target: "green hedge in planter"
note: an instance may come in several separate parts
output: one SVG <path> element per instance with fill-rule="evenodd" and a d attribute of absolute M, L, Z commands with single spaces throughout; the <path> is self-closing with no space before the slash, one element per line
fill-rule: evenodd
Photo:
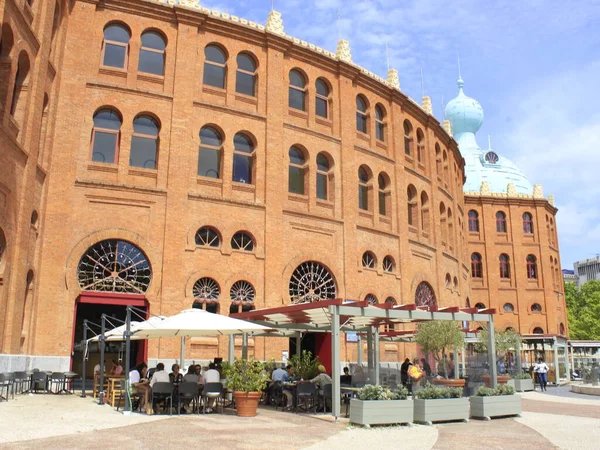
<path fill-rule="evenodd" d="M 475 396 L 482 397 L 492 396 L 509 395 L 514 395 L 515 391 L 514 387 L 509 385 L 499 385 L 495 388 L 491 388 L 482 386 L 476 391 Z"/>
<path fill-rule="evenodd" d="M 440 387 L 431 385 L 427 385 L 426 387 L 421 390 L 416 392 L 415 396 L 416 398 L 425 400 L 432 399 L 441 399 L 458 398 L 462 397 L 463 388 L 457 387 Z"/>
<path fill-rule="evenodd" d="M 386 387 L 379 385 L 366 385 L 358 391 L 358 399 L 365 401 L 374 401 L 379 400 L 383 401 L 388 400 L 403 400 L 407 399 L 408 395 L 408 390 L 403 387 L 399 387 L 397 390 L 393 391 Z"/>

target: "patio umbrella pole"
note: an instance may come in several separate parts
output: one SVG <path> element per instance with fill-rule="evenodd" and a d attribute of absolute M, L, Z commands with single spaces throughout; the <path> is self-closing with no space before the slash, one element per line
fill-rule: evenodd
<path fill-rule="evenodd" d="M 247 333 L 243 333 L 242 336 L 242 359 L 247 360 L 248 358 L 248 338 Z"/>
<path fill-rule="evenodd" d="M 359 332 L 357 332 L 357 365 L 361 367 L 362 370 L 363 355 L 362 340 L 362 334 Z"/>
<path fill-rule="evenodd" d="M 458 346 L 455 346 L 454 349 L 454 377 L 455 379 L 459 379 L 460 378 L 459 369 L 458 350 Z"/>
<path fill-rule="evenodd" d="M 488 353 L 489 362 L 491 387 L 496 389 L 497 385 L 497 372 L 495 346 L 495 335 L 494 322 L 493 315 L 489 315 L 488 330 Z"/>
<path fill-rule="evenodd" d="M 380 384 L 380 369 L 379 344 L 380 346 L 379 337 L 379 330 L 377 327 L 373 327 L 373 356 L 374 372 L 374 376 L 375 384 Z"/>
<path fill-rule="evenodd" d="M 130 365 L 130 348 L 131 340 L 130 342 L 131 319 L 131 307 L 127 305 L 126 310 L 126 320 L 125 343 L 126 343 L 125 347 L 125 400 L 124 415 L 129 415 L 131 412 L 130 385 L 129 379 Z"/>
<path fill-rule="evenodd" d="M 86 352 L 88 343 L 87 342 L 87 329 L 88 331 L 87 319 L 84 319 L 83 324 L 83 330 L 82 353 L 82 389 L 81 398 L 86 398 L 86 385 L 85 387 L 86 379 Z"/>
<path fill-rule="evenodd" d="M 332 359 L 332 414 L 336 421 L 340 415 L 341 409 L 340 401 L 341 399 L 341 391 L 340 378 L 341 374 L 340 365 L 340 320 L 339 309 L 338 305 L 333 307 L 330 307 L 331 317 Z"/>
<path fill-rule="evenodd" d="M 233 335 L 229 335 L 229 340 L 228 357 L 228 361 L 231 365 L 234 361 L 235 353 L 235 335 L 231 334 Z"/>
<path fill-rule="evenodd" d="M 185 336 L 181 336 L 180 358 L 180 364 L 179 364 L 182 371 L 184 369 L 185 359 L 185 350 L 186 352 L 185 345 Z"/>
<path fill-rule="evenodd" d="M 104 396 L 105 394 L 103 389 L 104 383 L 104 379 L 105 365 L 104 361 L 105 355 L 105 339 L 106 323 L 106 319 L 105 314 L 102 314 L 101 319 L 101 333 L 99 341 L 100 349 L 100 391 L 98 397 L 98 404 L 103 406 L 104 402 Z"/>

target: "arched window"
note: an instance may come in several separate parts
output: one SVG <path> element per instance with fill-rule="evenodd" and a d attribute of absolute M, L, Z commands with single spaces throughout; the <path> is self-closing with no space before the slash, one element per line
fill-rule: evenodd
<path fill-rule="evenodd" d="M 330 272 L 326 267 L 319 263 L 314 261 L 308 261 L 301 264 L 296 268 L 291 276 L 289 284 L 289 294 L 291 302 L 295 304 L 300 303 L 309 303 L 332 299 L 336 298 L 336 287 L 335 280 Z"/>
<path fill-rule="evenodd" d="M 207 277 L 203 277 L 195 282 L 192 289 L 192 293 L 194 298 L 194 303 L 192 307 L 204 309 L 208 312 L 215 313 L 215 314 L 219 312 L 219 302 L 221 290 L 219 285 L 213 278 Z"/>
<path fill-rule="evenodd" d="M 385 141 L 385 119 L 386 115 L 384 107 L 380 104 L 377 104 L 375 108 L 376 135 L 376 139 L 381 141 Z"/>
<path fill-rule="evenodd" d="M 538 303 L 533 303 L 531 307 L 531 312 L 534 313 L 541 313 L 542 311 L 542 306 Z"/>
<path fill-rule="evenodd" d="M 30 219 L 30 224 L 35 228 L 37 228 L 38 225 L 39 215 L 37 211 L 38 210 L 33 210 Z"/>
<path fill-rule="evenodd" d="M 556 246 L 556 237 L 554 225 L 554 222 L 552 218 L 550 218 L 550 241 L 551 245 Z"/>
<path fill-rule="evenodd" d="M 28 91 L 30 64 L 29 57 L 25 51 L 21 51 L 18 58 L 17 68 L 13 90 L 13 94 L 10 109 L 10 115 L 13 116 L 20 128 L 24 123 L 25 107 L 26 102 L 23 98 Z"/>
<path fill-rule="evenodd" d="M 368 133 L 368 126 L 367 111 L 368 105 L 366 99 L 361 95 L 356 96 L 356 127 L 357 131 L 364 133 Z"/>
<path fill-rule="evenodd" d="M 524 213 L 522 217 L 523 219 L 523 232 L 526 234 L 533 234 L 533 219 L 531 214 L 527 212 L 525 213 Z"/>
<path fill-rule="evenodd" d="M 320 117 L 327 118 L 329 117 L 329 113 L 330 91 L 328 83 L 324 79 L 320 78 L 315 81 L 316 92 L 315 103 L 315 114 Z"/>
<path fill-rule="evenodd" d="M 306 111 L 306 80 L 303 74 L 297 70 L 291 70 L 289 73 L 289 107 L 303 111 Z"/>
<path fill-rule="evenodd" d="M 248 233 L 240 231 L 235 234 L 234 235 L 231 240 L 231 245 L 232 249 L 236 250 L 240 250 L 248 252 L 252 252 L 254 249 L 254 242 L 252 237 Z"/>
<path fill-rule="evenodd" d="M 159 127 L 155 119 L 146 115 L 142 115 L 134 119 L 133 125 L 134 129 L 131 142 L 130 157 L 129 164 L 133 167 L 139 167 L 149 169 L 157 169 L 158 145 L 159 141 L 158 137 L 159 133 Z"/>
<path fill-rule="evenodd" d="M 478 212 L 474 210 L 470 210 L 468 213 L 469 232 L 479 232 L 479 217 Z"/>
<path fill-rule="evenodd" d="M 367 211 L 370 209 L 369 202 L 369 193 L 371 181 L 371 177 L 370 170 L 367 169 L 366 166 L 361 166 L 358 171 L 358 186 L 359 194 L 358 198 L 359 202 L 359 208 Z"/>
<path fill-rule="evenodd" d="M 417 139 L 417 159 L 419 163 L 423 163 L 424 162 L 425 152 L 425 142 L 424 135 L 423 131 L 419 128 L 416 133 Z"/>
<path fill-rule="evenodd" d="M 377 296 L 374 294 L 370 293 L 365 296 L 365 301 L 370 305 L 375 305 L 379 303 Z"/>
<path fill-rule="evenodd" d="M 498 211 L 496 214 L 496 228 L 498 233 L 506 233 L 507 231 L 506 219 L 506 215 L 503 211 Z"/>
<path fill-rule="evenodd" d="M 447 244 L 447 234 L 448 232 L 447 227 L 447 223 L 446 208 L 443 202 L 440 202 L 439 212 L 440 214 L 440 225 L 441 233 L 442 245 L 445 247 Z"/>
<path fill-rule="evenodd" d="M 7 244 L 5 235 L 3 230 L 0 227 L 0 269 L 2 264 L 4 255 L 5 253 Z"/>
<path fill-rule="evenodd" d="M 501 254 L 499 258 L 500 278 L 505 279 L 510 279 L 510 260 L 508 255 L 506 254 Z"/>
<path fill-rule="evenodd" d="M 122 69 L 126 69 L 127 65 L 129 49 L 129 43 L 131 36 L 129 30 L 123 26 L 118 24 L 114 24 L 107 26 L 104 30 L 104 35 L 102 55 L 102 65 L 106 67 L 112 67 Z"/>
<path fill-rule="evenodd" d="M 250 311 L 254 309 L 255 294 L 255 290 L 251 283 L 243 280 L 235 281 L 230 290 L 230 297 L 231 303 L 230 310 L 230 314 Z"/>
<path fill-rule="evenodd" d="M 562 323 L 560 323 L 559 328 L 559 334 L 564 336 L 566 332 L 565 325 Z"/>
<path fill-rule="evenodd" d="M 363 254 L 362 259 L 362 267 L 365 268 L 374 269 L 376 265 L 376 258 L 375 256 L 372 252 L 368 251 Z"/>
<path fill-rule="evenodd" d="M 257 67 L 254 58 L 248 54 L 244 53 L 239 53 L 237 57 L 236 84 L 236 92 L 253 97 L 256 96 Z"/>
<path fill-rule="evenodd" d="M 390 181 L 388 176 L 385 172 L 381 172 L 378 177 L 378 192 L 379 210 L 379 214 L 383 216 L 387 216 L 389 211 L 388 204 L 392 202 L 388 200 L 390 196 Z"/>
<path fill-rule="evenodd" d="M 141 37 L 141 45 L 139 57 L 138 70 L 140 72 L 153 74 L 154 75 L 163 76 L 165 67 L 165 56 L 166 42 L 164 38 L 160 33 L 153 31 L 145 31 Z"/>
<path fill-rule="evenodd" d="M 527 278 L 530 279 L 536 279 L 538 278 L 537 267 L 537 260 L 535 256 L 533 255 L 528 255 L 526 259 L 527 269 Z"/>
<path fill-rule="evenodd" d="M 56 38 L 58 29 L 62 19 L 62 16 L 59 2 L 56 1 L 54 10 L 52 30 L 51 35 L 51 41 L 50 54 L 51 56 L 55 55 Z M 30 2 L 30 4 L 33 5 L 33 1 Z"/>
<path fill-rule="evenodd" d="M 480 303 L 476 303 L 475 306 L 476 309 L 481 310 L 486 309 L 486 307 L 483 303 L 479 302 Z"/>
<path fill-rule="evenodd" d="M 535 327 L 533 331 L 533 334 L 544 334 L 544 332 L 543 328 L 539 327 Z"/>
<path fill-rule="evenodd" d="M 223 139 L 220 132 L 211 127 L 203 127 L 200 131 L 200 144 L 198 156 L 198 176 L 214 178 L 219 179 L 221 174 L 222 146 Z"/>
<path fill-rule="evenodd" d="M 444 182 L 447 184 L 449 181 L 449 175 L 448 158 L 446 150 L 443 150 L 442 153 L 443 176 Z"/>
<path fill-rule="evenodd" d="M 254 184 L 254 175 L 253 171 L 254 161 L 254 145 L 251 139 L 246 135 L 242 133 L 237 133 L 234 137 L 234 146 L 233 165 L 232 180 L 239 183 L 250 184 Z"/>
<path fill-rule="evenodd" d="M 422 231 L 427 234 L 429 234 L 430 222 L 429 200 L 426 192 L 422 190 L 421 197 L 421 221 Z"/>
<path fill-rule="evenodd" d="M 407 120 L 406 119 L 403 123 L 404 137 L 404 144 L 405 154 L 409 156 L 412 156 L 413 152 L 412 148 L 413 144 L 413 135 L 412 137 L 413 129 L 411 123 Z"/>
<path fill-rule="evenodd" d="M 227 56 L 223 50 L 219 46 L 212 44 L 205 46 L 204 52 L 205 56 L 203 79 L 203 84 L 214 87 L 224 89 L 226 85 Z"/>
<path fill-rule="evenodd" d="M 80 260 L 77 271 L 80 288 L 85 291 L 94 291 L 136 294 L 142 294 L 147 291 L 151 281 L 152 271 L 148 259 L 142 250 L 130 243 L 122 240 L 111 239 L 98 242 L 89 248 Z"/>
<path fill-rule="evenodd" d="M 436 306 L 436 299 L 435 294 L 432 288 L 428 283 L 423 281 L 417 287 L 415 294 L 415 303 L 417 307 L 426 306 Z"/>
<path fill-rule="evenodd" d="M 514 307 L 512 303 L 505 303 L 503 306 L 503 311 L 509 313 L 510 313 L 514 312 Z"/>
<path fill-rule="evenodd" d="M 385 299 L 385 303 L 395 305 L 397 305 L 397 302 L 395 298 L 391 296 Z"/>
<path fill-rule="evenodd" d="M 303 152 L 299 148 L 292 146 L 289 151 L 289 170 L 288 191 L 295 194 L 304 195 L 305 191 L 306 160 Z"/>
<path fill-rule="evenodd" d="M 450 274 L 448 272 L 445 277 L 445 287 L 449 289 L 450 288 L 451 288 L 452 283 L 452 279 Z"/>
<path fill-rule="evenodd" d="M 448 237 L 448 241 L 450 249 L 452 250 L 454 246 L 454 240 L 453 219 L 453 215 L 452 211 L 450 207 L 448 207 L 447 212 L 447 219 Z"/>
<path fill-rule="evenodd" d="M 119 113 L 112 109 L 106 108 L 100 110 L 95 114 L 93 119 L 94 123 L 94 127 L 92 133 L 92 161 L 108 163 L 112 164 L 117 162 L 120 139 L 120 130 L 122 123 Z"/>
<path fill-rule="evenodd" d="M 442 160 L 441 149 L 438 143 L 436 143 L 435 146 L 436 166 L 436 172 L 438 177 L 441 177 L 442 173 Z"/>
<path fill-rule="evenodd" d="M 395 262 L 393 258 L 391 256 L 387 255 L 383 260 L 383 270 L 386 272 L 390 273 L 394 272 L 395 268 Z"/>
<path fill-rule="evenodd" d="M 417 193 L 416 188 L 412 185 L 407 186 L 407 207 L 408 221 L 408 225 L 417 228 L 418 226 L 418 220 L 417 216 L 418 212 Z"/>
<path fill-rule="evenodd" d="M 458 277 L 457 279 L 456 275 L 453 279 L 453 286 L 455 291 L 457 291 L 459 287 Z"/>
<path fill-rule="evenodd" d="M 473 253 L 471 256 L 471 274 L 473 278 L 483 278 L 483 274 L 482 259 L 481 255 L 478 253 Z"/>
<path fill-rule="evenodd" d="M 323 200 L 330 200 L 330 191 L 329 187 L 331 174 L 330 173 L 330 163 L 328 157 L 323 153 L 318 153 L 316 161 L 317 165 L 316 182 L 316 186 L 317 198 Z"/>
<path fill-rule="evenodd" d="M 195 244 L 198 246 L 205 246 L 217 248 L 220 246 L 220 237 L 218 232 L 214 229 L 210 227 L 202 227 L 196 232 L 195 237 Z"/>

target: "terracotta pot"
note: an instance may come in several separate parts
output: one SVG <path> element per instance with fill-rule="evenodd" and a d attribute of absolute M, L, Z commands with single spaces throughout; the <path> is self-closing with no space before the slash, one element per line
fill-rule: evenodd
<path fill-rule="evenodd" d="M 499 385 L 501 385 L 505 384 L 510 380 L 510 376 L 508 375 L 497 375 L 497 381 Z M 491 387 L 491 377 L 487 375 L 483 375 L 482 378 L 486 387 Z"/>
<path fill-rule="evenodd" d="M 432 380 L 432 384 L 440 386 L 451 387 L 464 387 L 465 383 L 465 379 L 451 379 L 435 378 L 433 379 Z"/>
<path fill-rule="evenodd" d="M 236 404 L 237 416 L 244 417 L 252 417 L 256 416 L 258 404 L 261 397 L 261 392 L 248 392 L 234 391 L 233 394 Z"/>

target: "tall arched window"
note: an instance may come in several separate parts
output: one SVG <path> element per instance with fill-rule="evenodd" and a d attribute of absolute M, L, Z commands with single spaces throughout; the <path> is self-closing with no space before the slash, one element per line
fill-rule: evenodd
<path fill-rule="evenodd" d="M 440 202 L 439 212 L 440 214 L 440 225 L 442 244 L 444 247 L 446 246 L 448 241 L 447 242 L 448 236 L 447 223 L 446 208 L 443 202 Z"/>
<path fill-rule="evenodd" d="M 470 210 L 468 213 L 468 222 L 469 232 L 479 232 L 479 217 L 478 212 L 474 210 Z"/>
<path fill-rule="evenodd" d="M 417 195 L 417 189 L 412 185 L 407 186 L 407 205 L 408 225 L 417 228 L 418 226 L 418 220 L 417 216 L 418 212 Z"/>
<path fill-rule="evenodd" d="M 367 111 L 368 105 L 366 99 L 361 95 L 356 96 L 356 127 L 357 131 L 364 133 L 368 133 L 368 120 Z"/>
<path fill-rule="evenodd" d="M 389 215 L 389 209 L 388 205 L 391 205 L 391 201 L 389 201 L 390 195 L 390 181 L 388 176 L 385 172 L 381 172 L 378 177 L 378 191 L 379 211 L 379 215 L 385 216 Z"/>
<path fill-rule="evenodd" d="M 92 133 L 92 161 L 108 163 L 116 163 L 118 159 L 118 152 L 120 140 L 120 130 L 122 123 L 119 113 L 112 109 L 106 108 L 98 111 L 94 116 L 94 127 Z"/>
<path fill-rule="evenodd" d="M 200 146 L 198 156 L 198 176 L 220 179 L 221 171 L 222 147 L 223 139 L 221 133 L 214 128 L 210 127 L 203 127 L 200 131 Z"/>
<path fill-rule="evenodd" d="M 328 83 L 324 79 L 318 78 L 315 83 L 316 92 L 315 101 L 315 115 L 325 118 L 329 118 L 329 113 L 330 91 Z"/>
<path fill-rule="evenodd" d="M 328 157 L 323 153 L 318 153 L 316 161 L 317 165 L 316 182 L 316 188 L 317 198 L 323 200 L 330 200 L 330 176 L 331 166 Z"/>
<path fill-rule="evenodd" d="M 505 279 L 510 279 L 510 259 L 508 255 L 506 254 L 501 254 L 499 258 L 500 278 Z"/>
<path fill-rule="evenodd" d="M 471 272 L 472 278 L 483 278 L 482 256 L 478 253 L 473 253 L 471 256 Z"/>
<path fill-rule="evenodd" d="M 421 224 L 423 232 L 428 234 L 430 227 L 430 211 L 428 195 L 425 191 L 422 191 L 421 196 Z"/>
<path fill-rule="evenodd" d="M 413 135 L 412 137 L 413 129 L 411 123 L 407 120 L 403 121 L 404 139 L 404 144 L 405 154 L 409 156 L 413 156 Z"/>
<path fill-rule="evenodd" d="M 450 183 L 449 182 L 449 173 L 448 160 L 448 156 L 446 150 L 443 150 L 442 153 L 443 176 L 443 179 L 446 184 Z"/>
<path fill-rule="evenodd" d="M 375 255 L 372 252 L 368 251 L 363 254 L 362 259 L 362 267 L 365 268 L 373 269 L 375 268 L 377 264 Z"/>
<path fill-rule="evenodd" d="M 450 249 L 453 249 L 454 245 L 454 226 L 453 221 L 454 219 L 452 211 L 450 207 L 448 207 L 447 212 L 447 218 L 448 238 L 448 242 Z"/>
<path fill-rule="evenodd" d="M 126 69 L 127 65 L 129 49 L 129 43 L 131 36 L 130 32 L 123 25 L 117 24 L 108 25 L 104 30 L 104 35 L 102 55 L 102 65 L 106 67 L 112 67 L 122 69 Z"/>
<path fill-rule="evenodd" d="M 358 194 L 359 208 L 367 211 L 370 209 L 369 200 L 369 193 L 371 182 L 371 174 L 369 169 L 365 166 L 361 166 L 358 171 Z"/>
<path fill-rule="evenodd" d="M 384 107 L 380 104 L 377 104 L 375 108 L 376 135 L 376 139 L 381 141 L 385 141 L 385 119 L 386 115 Z"/>
<path fill-rule="evenodd" d="M 141 37 L 141 45 L 139 57 L 138 70 L 140 72 L 162 76 L 164 75 L 166 42 L 163 36 L 157 32 L 153 31 L 145 31 Z"/>
<path fill-rule="evenodd" d="M 523 219 L 523 232 L 526 234 L 533 234 L 533 219 L 531 214 L 527 212 L 525 213 L 524 213 L 522 217 Z"/>
<path fill-rule="evenodd" d="M 234 137 L 234 147 L 233 164 L 232 181 L 247 184 L 254 184 L 254 179 L 253 169 L 254 161 L 254 145 L 251 139 L 246 135 L 242 133 L 237 133 Z"/>
<path fill-rule="evenodd" d="M 291 193 L 305 195 L 306 159 L 302 150 L 294 146 L 289 149 L 288 153 L 289 157 L 288 190 Z"/>
<path fill-rule="evenodd" d="M 427 282 L 423 281 L 417 287 L 415 294 L 415 303 L 417 307 L 424 306 L 436 306 L 436 299 L 435 294 L 432 287 Z"/>
<path fill-rule="evenodd" d="M 304 76 L 300 71 L 296 70 L 291 70 L 289 73 L 289 98 L 288 103 L 290 108 L 292 108 L 303 111 L 306 111 L 306 80 Z"/>
<path fill-rule="evenodd" d="M 157 164 L 159 127 L 155 119 L 147 115 L 137 116 L 133 124 L 134 130 L 131 141 L 130 160 L 130 166 L 135 167 L 139 167 L 149 169 L 157 169 Z"/>
<path fill-rule="evenodd" d="M 13 94 L 10 109 L 10 113 L 20 127 L 23 125 L 25 113 L 25 108 L 26 102 L 24 98 L 28 90 L 30 66 L 30 62 L 29 57 L 25 51 L 21 51 L 18 58 L 17 68 L 13 90 Z"/>
<path fill-rule="evenodd" d="M 227 56 L 223 50 L 219 46 L 212 44 L 205 46 L 204 53 L 205 57 L 203 77 L 203 84 L 214 87 L 224 89 L 226 85 Z"/>
<path fill-rule="evenodd" d="M 526 259 L 527 269 L 527 278 L 530 279 L 537 279 L 538 277 L 537 264 L 537 260 L 535 256 L 533 255 L 528 255 Z"/>
<path fill-rule="evenodd" d="M 423 131 L 419 128 L 416 133 L 417 139 L 417 159 L 419 163 L 423 163 L 424 162 L 425 152 L 425 140 Z"/>
<path fill-rule="evenodd" d="M 496 214 L 496 228 L 498 233 L 507 233 L 506 215 L 504 212 L 500 211 L 499 210 Z"/>
<path fill-rule="evenodd" d="M 442 158 L 441 149 L 438 143 L 436 143 L 435 146 L 436 167 L 436 170 L 437 176 L 441 178 L 442 174 Z"/>
<path fill-rule="evenodd" d="M 554 221 L 551 217 L 550 219 L 550 239 L 551 245 L 556 246 L 556 237 L 554 223 Z"/>
<path fill-rule="evenodd" d="M 0 227 L 0 268 L 2 268 L 3 257 L 5 253 L 7 244 L 5 235 L 3 230 Z"/>
<path fill-rule="evenodd" d="M 253 57 L 245 53 L 239 53 L 236 59 L 237 64 L 236 77 L 236 92 L 253 97 L 256 96 L 256 82 L 257 78 L 256 63 Z"/>

